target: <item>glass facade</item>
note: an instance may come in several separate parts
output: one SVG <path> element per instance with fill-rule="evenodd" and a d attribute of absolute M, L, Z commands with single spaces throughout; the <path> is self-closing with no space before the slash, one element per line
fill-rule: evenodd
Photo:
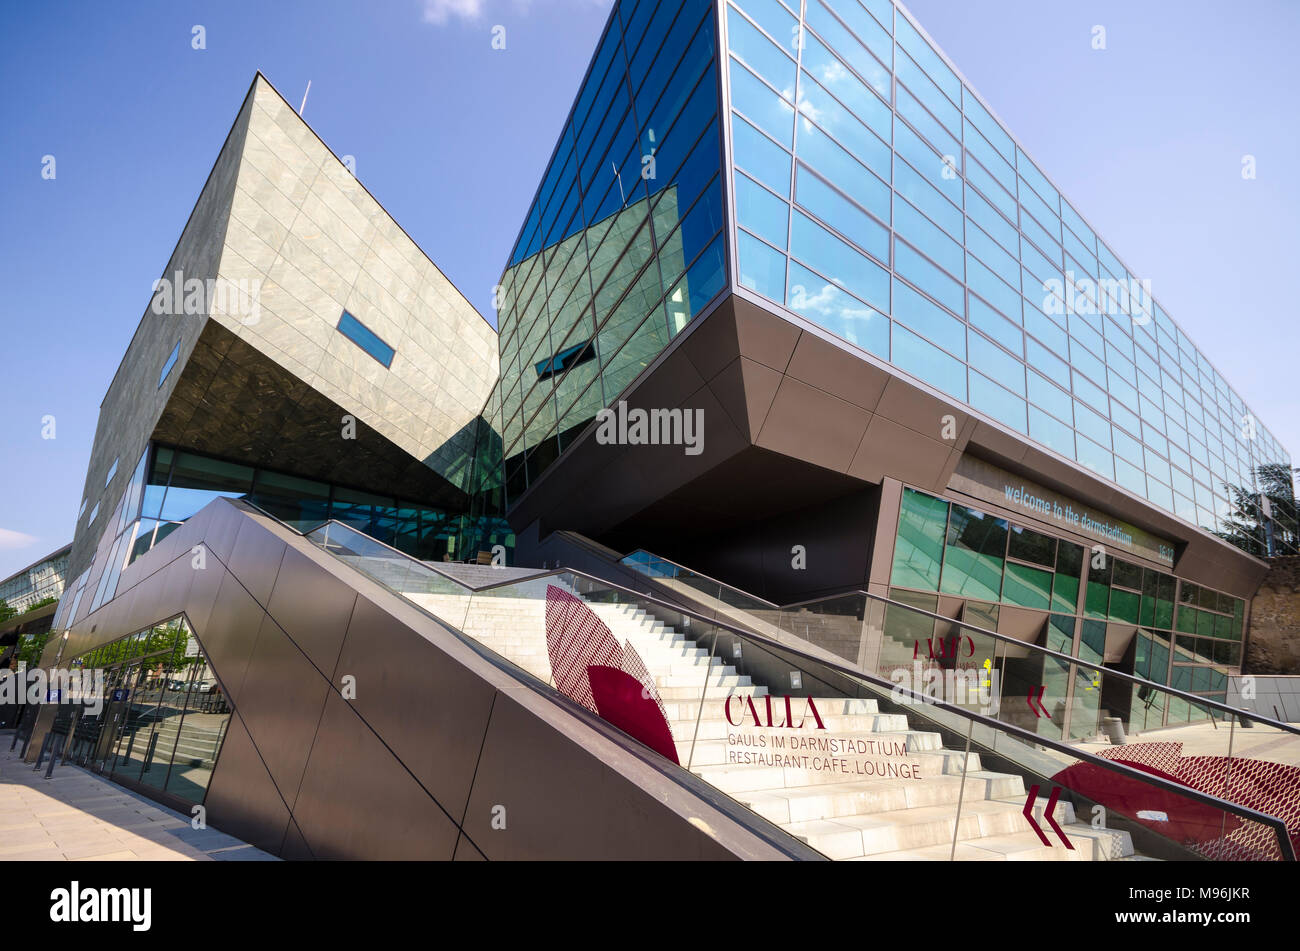
<path fill-rule="evenodd" d="M 70 758 L 121 781 L 146 786 L 192 803 L 202 803 L 232 714 L 224 692 L 186 618 L 177 617 L 100 646 L 73 659 L 72 667 L 86 671 L 102 670 L 104 678 L 103 707 L 96 713 L 89 706 L 71 723 L 72 705 L 60 705 L 54 730 L 73 730 Z"/>
<path fill-rule="evenodd" d="M 34 564 L 0 583 L 0 601 L 6 604 L 16 612 L 20 614 L 47 600 L 59 598 L 64 590 L 70 552 L 64 550 L 45 560 Z"/>
<path fill-rule="evenodd" d="M 614 9 L 506 267 L 497 292 L 502 376 L 483 413 L 487 425 L 480 434 L 477 487 L 487 510 L 499 511 L 550 465 L 600 408 L 610 405 L 681 329 L 723 290 L 726 280 L 714 11 L 709 0 L 619 0 Z"/>
<path fill-rule="evenodd" d="M 1120 260 L 1068 203 L 903 13 L 884 0 L 728 0 L 724 3 L 739 282 L 1169 513 L 1240 544 L 1240 498 L 1258 497 L 1262 469 L 1290 467 L 1289 455 Z"/>
<path fill-rule="evenodd" d="M 441 559 L 445 556 L 460 557 L 456 544 L 463 527 L 464 513 L 446 511 L 387 496 L 236 463 L 161 446 L 156 448 L 144 484 L 127 560 L 131 561 L 161 541 L 168 533 L 217 497 L 245 498 L 292 527 L 305 530 L 332 518 L 341 521 L 383 542 L 422 559 Z"/>
<path fill-rule="evenodd" d="M 963 599 L 955 616 L 978 626 L 996 629 L 1003 605 L 1042 611 L 1042 626 L 1035 642 L 1093 663 L 1102 664 L 1108 637 L 1129 644 L 1116 669 L 1224 703 L 1228 674 L 1240 668 L 1245 602 L 1222 592 L 1184 582 L 1174 576 L 1109 554 L 1101 560 L 1080 544 L 912 489 L 904 489 L 891 573 L 891 598 L 936 612 L 940 594 Z M 1170 709 L 1168 722 L 1185 722 L 1206 715 L 1184 702 L 1181 709 Z M 1075 694 L 1085 701 L 1097 701 L 1083 686 Z M 910 641 L 916 639 L 906 631 L 890 631 L 894 637 Z M 1151 718 L 1164 715 L 1137 704 Z M 1163 725 L 1152 718 L 1145 726 Z M 1078 723 L 1093 722 L 1083 715 Z"/>

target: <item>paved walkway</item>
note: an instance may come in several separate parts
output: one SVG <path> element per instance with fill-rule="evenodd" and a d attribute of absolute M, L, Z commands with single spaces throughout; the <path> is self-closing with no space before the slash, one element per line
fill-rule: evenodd
<path fill-rule="evenodd" d="M 61 861 L 98 860 L 125 861 L 184 861 L 277 860 L 271 855 L 215 829 L 194 830 L 186 817 L 75 766 L 58 764 L 50 780 L 19 759 L 17 750 L 9 752 L 12 730 L 0 730 L 0 862 L 20 860 Z"/>
<path fill-rule="evenodd" d="M 1263 724 L 1256 724 L 1248 729 L 1235 724 L 1231 732 L 1231 748 L 1233 756 L 1270 761 L 1290 765 L 1300 766 L 1300 737 Z M 1127 736 L 1127 744 L 1176 741 L 1182 743 L 1182 755 L 1224 756 L 1229 752 L 1229 726 L 1204 722 L 1199 724 L 1155 730 Z M 1077 743 L 1077 747 L 1093 752 L 1111 747 L 1109 743 Z"/>

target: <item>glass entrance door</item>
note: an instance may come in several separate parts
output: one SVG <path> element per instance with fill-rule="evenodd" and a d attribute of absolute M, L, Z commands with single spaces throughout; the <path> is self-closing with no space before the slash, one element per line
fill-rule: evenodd
<path fill-rule="evenodd" d="M 122 734 L 133 681 L 139 674 L 139 663 L 109 668 L 105 673 L 105 708 L 100 718 L 101 726 L 89 758 L 89 765 L 95 772 L 104 773 L 111 769 L 111 757 Z"/>

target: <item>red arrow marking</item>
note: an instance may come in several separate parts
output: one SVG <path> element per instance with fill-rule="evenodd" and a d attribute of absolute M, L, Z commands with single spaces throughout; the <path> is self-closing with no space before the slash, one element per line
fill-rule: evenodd
<path fill-rule="evenodd" d="M 1067 849 L 1074 850 L 1074 847 L 1066 836 L 1054 817 L 1053 812 L 1061 792 L 1061 786 L 1054 787 L 1048 802 L 1045 813 L 1046 821 L 1065 845 Z"/>
<path fill-rule="evenodd" d="M 1032 812 L 1033 805 L 1035 801 L 1040 788 L 1038 785 L 1032 785 L 1024 808 L 1022 811 L 1028 822 L 1042 841 L 1045 846 L 1051 847 L 1052 843 L 1045 835 L 1038 824 L 1033 817 Z"/>
<path fill-rule="evenodd" d="M 1027 696 L 1027 703 L 1030 708 L 1035 714 L 1038 719 L 1045 716 L 1051 720 L 1051 715 L 1041 700 L 1046 688 L 1044 684 L 1034 690 L 1030 690 Z M 1035 707 L 1035 698 L 1038 702 Z"/>

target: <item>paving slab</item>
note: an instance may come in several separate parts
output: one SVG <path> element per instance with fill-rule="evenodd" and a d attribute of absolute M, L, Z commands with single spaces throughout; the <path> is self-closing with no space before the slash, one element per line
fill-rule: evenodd
<path fill-rule="evenodd" d="M 0 861 L 279 861 L 276 857 L 214 828 L 193 830 L 189 818 L 80 767 L 59 763 L 49 779 L 8 749 L 13 731 L 0 729 Z"/>

